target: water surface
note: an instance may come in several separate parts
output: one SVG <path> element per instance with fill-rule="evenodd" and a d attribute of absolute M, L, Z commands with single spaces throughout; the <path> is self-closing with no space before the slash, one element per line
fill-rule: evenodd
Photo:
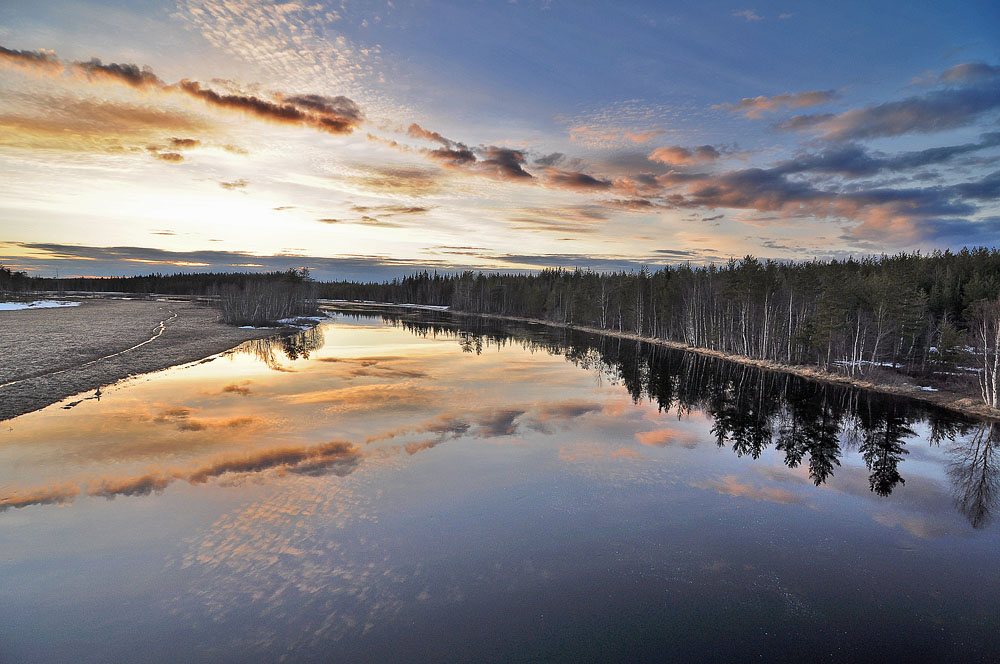
<path fill-rule="evenodd" d="M 765 661 L 995 661 L 999 656 L 1000 535 L 992 517 L 998 493 L 1000 429 L 903 400 L 808 381 L 642 344 L 547 329 L 412 312 L 399 317 L 340 313 L 314 330 L 277 342 L 252 342 L 233 352 L 82 395 L 0 424 L 0 661 L 159 662 L 204 661 Z"/>

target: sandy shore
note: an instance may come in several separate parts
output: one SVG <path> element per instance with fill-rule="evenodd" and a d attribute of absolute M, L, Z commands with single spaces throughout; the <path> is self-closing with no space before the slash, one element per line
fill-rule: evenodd
<path fill-rule="evenodd" d="M 70 396 L 102 387 L 130 376 L 160 370 L 227 350 L 246 340 L 273 335 L 273 330 L 240 329 L 221 323 L 214 309 L 184 301 L 91 300 L 74 307 L 0 311 L 0 421 L 39 409 Z"/>
<path fill-rule="evenodd" d="M 582 332 L 649 343 L 726 360 L 769 370 L 793 374 L 812 380 L 842 384 L 887 394 L 903 396 L 935 405 L 965 415 L 977 418 L 1000 419 L 1000 411 L 989 407 L 974 395 L 943 390 L 928 391 L 914 385 L 886 385 L 823 370 L 815 366 L 803 365 L 789 365 L 771 361 L 729 354 L 707 348 L 691 347 L 683 343 L 645 337 L 630 333 L 522 317 L 463 312 L 449 309 L 446 313 L 461 316 L 530 323 L 558 328 L 578 330 Z M 411 306 L 404 308 L 390 304 L 345 302 L 324 305 L 334 310 L 338 307 L 409 310 L 422 307 Z"/>

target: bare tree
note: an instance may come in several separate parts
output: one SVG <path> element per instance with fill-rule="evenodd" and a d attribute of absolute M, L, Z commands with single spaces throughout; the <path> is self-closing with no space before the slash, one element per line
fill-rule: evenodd
<path fill-rule="evenodd" d="M 982 300 L 974 305 L 971 328 L 974 339 L 974 346 L 981 361 L 980 385 L 983 399 L 985 403 L 993 408 L 1000 408 L 1000 298 L 993 300 Z"/>

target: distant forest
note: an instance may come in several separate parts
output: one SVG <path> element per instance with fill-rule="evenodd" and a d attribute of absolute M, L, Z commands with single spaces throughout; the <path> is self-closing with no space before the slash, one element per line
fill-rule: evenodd
<path fill-rule="evenodd" d="M 996 408 L 1000 403 L 1000 249 L 975 248 L 952 252 L 915 253 L 842 260 L 783 262 L 748 257 L 705 267 L 685 265 L 617 272 L 548 269 L 532 275 L 465 271 L 461 274 L 421 273 L 382 283 L 337 282 L 315 283 L 315 293 L 320 298 L 450 306 L 458 311 L 530 318 L 676 341 L 721 352 L 791 364 L 812 364 L 853 374 L 868 374 L 889 366 L 911 374 L 946 375 L 966 366 L 977 377 L 984 402 Z M 309 283 L 308 274 L 301 270 L 266 274 L 202 274 L 58 280 L 63 289 L 198 294 L 215 294 L 261 280 Z M 51 290 L 56 281 L 7 272 L 0 274 L 0 290 Z"/>

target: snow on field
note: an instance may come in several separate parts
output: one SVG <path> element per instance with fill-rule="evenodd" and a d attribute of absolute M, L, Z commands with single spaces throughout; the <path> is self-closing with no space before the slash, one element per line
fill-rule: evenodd
<path fill-rule="evenodd" d="M 0 302 L 0 311 L 18 310 L 25 309 L 32 309 L 55 308 L 77 306 L 81 303 L 75 302 L 48 300 L 38 300 L 30 302 Z"/>

